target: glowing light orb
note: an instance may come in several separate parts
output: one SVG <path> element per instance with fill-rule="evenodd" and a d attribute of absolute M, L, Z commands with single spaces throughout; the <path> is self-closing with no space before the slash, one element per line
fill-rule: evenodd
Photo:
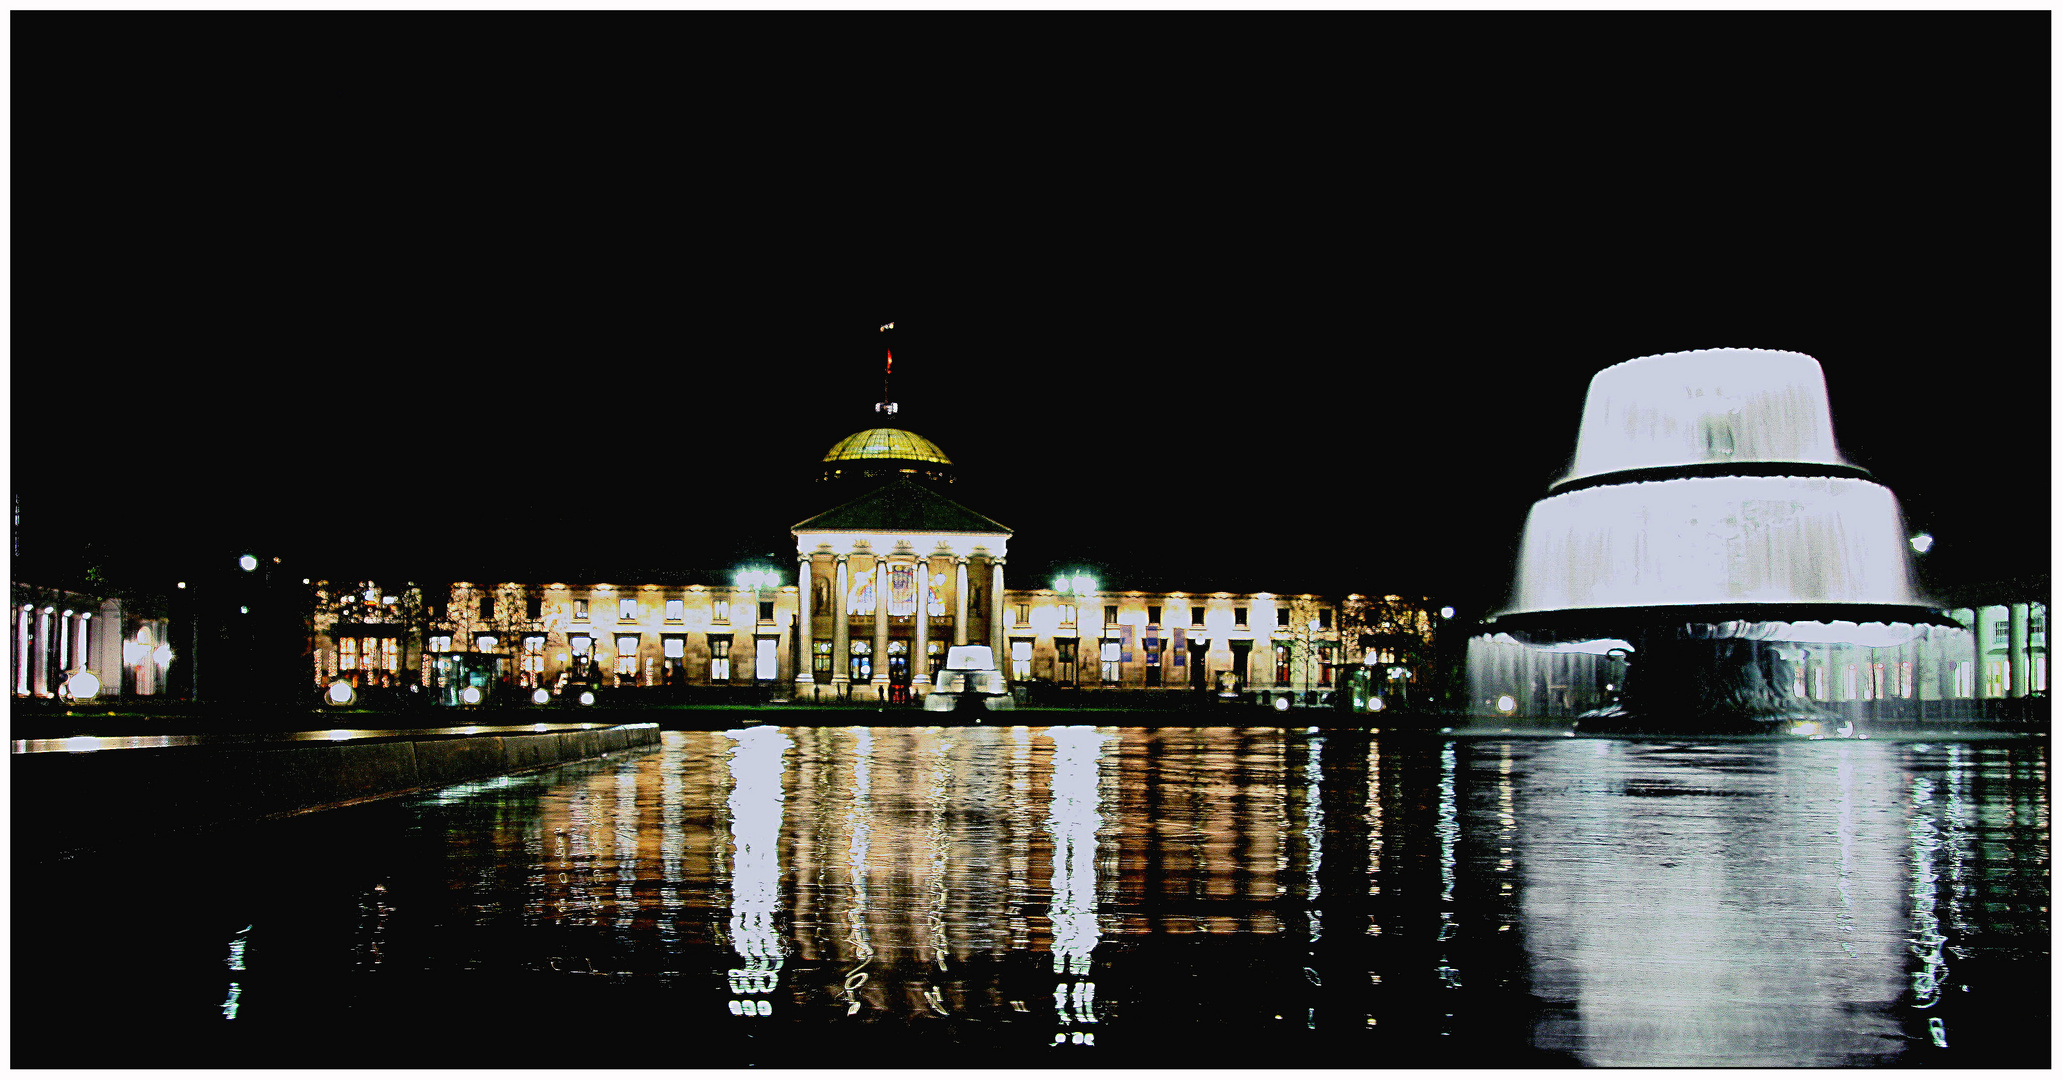
<path fill-rule="evenodd" d="M 1278 712 L 1287 712 L 1291 706 L 1290 699 L 1285 696 L 1274 698 L 1273 705 L 1274 710 Z"/>
<path fill-rule="evenodd" d="M 477 687 L 466 687 L 461 691 L 460 698 L 465 704 L 476 705 L 480 703 L 483 696 L 481 690 Z"/>
<path fill-rule="evenodd" d="M 587 706 L 592 706 L 595 702 L 595 694 L 591 691 L 582 691 L 578 699 L 580 705 Z"/>
<path fill-rule="evenodd" d="M 1378 696 L 1374 696 L 1369 699 L 1368 712 L 1378 712 L 1383 710 L 1386 706 L 1382 699 Z"/>
<path fill-rule="evenodd" d="M 1455 609 L 1449 605 L 1441 608 L 1440 613 L 1441 617 L 1447 619 L 1453 618 L 1455 614 Z"/>
<path fill-rule="evenodd" d="M 89 700 L 96 696 L 101 687 L 100 680 L 90 672 L 83 669 L 66 680 L 65 687 L 70 697 L 74 700 L 82 701 Z"/>
<path fill-rule="evenodd" d="M 537 688 L 530 697 L 533 703 L 539 705 L 544 705 L 548 703 L 550 699 L 550 695 L 548 691 L 542 688 Z"/>
<path fill-rule="evenodd" d="M 1930 534 L 1922 533 L 1910 539 L 1911 545 L 1916 552 L 1922 554 L 1928 552 L 1933 545 L 1934 539 Z"/>
<path fill-rule="evenodd" d="M 1499 712 L 1509 715 L 1514 713 L 1517 705 L 1515 698 L 1508 694 L 1498 696 L 1496 706 Z"/>
<path fill-rule="evenodd" d="M 239 561 L 239 565 L 245 572 L 253 572 L 257 567 L 258 561 L 254 556 L 246 554 L 240 557 Z"/>
<path fill-rule="evenodd" d="M 340 680 L 333 683 L 328 687 L 326 695 L 328 701 L 335 705 L 347 705 L 351 703 L 355 696 L 354 688 L 347 682 Z"/>

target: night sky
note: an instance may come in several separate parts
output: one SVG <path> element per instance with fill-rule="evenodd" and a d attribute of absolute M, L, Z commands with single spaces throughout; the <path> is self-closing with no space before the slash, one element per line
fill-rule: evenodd
<path fill-rule="evenodd" d="M 1013 528 L 1011 580 L 1089 567 L 1113 587 L 1426 593 L 1478 608 L 1502 599 L 1525 510 L 1567 466 L 1589 376 L 1638 355 L 1708 347 L 1797 349 L 1824 364 L 1841 450 L 1897 491 L 1910 521 L 1938 537 L 1928 576 L 1965 581 L 2047 571 L 2050 544 L 2048 20 L 2020 14 L 1385 15 L 1193 20 L 1178 51 L 1157 22 L 903 17 L 703 16 L 513 30 L 483 49 L 457 24 L 228 23 L 242 34 L 199 34 L 195 24 L 15 17 L 13 476 L 21 507 L 16 578 L 98 563 L 137 581 L 164 581 L 252 548 L 322 575 L 518 573 L 622 581 L 655 567 L 717 579 L 767 551 L 792 575 L 791 524 L 830 505 L 808 481 L 831 443 L 874 422 L 884 348 L 894 348 L 898 423 L 935 440 L 960 467 L 953 497 Z"/>

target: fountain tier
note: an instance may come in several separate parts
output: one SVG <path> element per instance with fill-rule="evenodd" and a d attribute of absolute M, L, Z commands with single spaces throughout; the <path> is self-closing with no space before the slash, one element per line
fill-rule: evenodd
<path fill-rule="evenodd" d="M 1531 644 L 1588 642 L 1632 647 L 1623 705 L 1613 715 L 1665 726 L 1681 721 L 1732 728 L 1813 715 L 1810 705 L 1796 698 L 1785 642 L 1891 637 L 1943 619 L 1918 597 L 1900 509 L 1891 492 L 1841 457 L 1834 442 L 1823 376 L 1816 360 L 1802 354 L 1764 350 L 1718 349 L 1646 357 L 1609 367 L 1592 378 L 1572 468 L 1531 511 L 1524 527 L 1510 605 L 1483 628 Z"/>

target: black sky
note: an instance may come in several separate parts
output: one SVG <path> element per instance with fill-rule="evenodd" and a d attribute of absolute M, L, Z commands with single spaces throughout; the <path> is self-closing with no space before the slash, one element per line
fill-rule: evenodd
<path fill-rule="evenodd" d="M 1930 570 L 1959 578 L 2045 572 L 2049 547 L 2049 58 L 2046 13 L 1575 15 L 1450 14 L 1271 17 L 674 16 L 558 24 L 484 16 L 453 20 L 15 16 L 13 474 L 24 512 L 17 576 L 90 555 L 140 576 L 178 576 L 235 548 L 262 548 L 322 573 L 473 562 L 628 576 L 651 566 L 719 573 L 787 542 L 785 526 L 824 507 L 804 482 L 831 442 L 872 422 L 884 346 L 895 348 L 899 419 L 956 458 L 961 501 L 1011 526 L 1015 578 L 1085 565 L 1119 586 L 1418 591 L 1479 605 L 1501 598 L 1524 510 L 1566 466 L 1590 375 L 1633 356 L 1714 346 L 1798 349 L 1824 364 L 1841 449 L 1897 491 L 1912 522 L 1941 538 Z"/>

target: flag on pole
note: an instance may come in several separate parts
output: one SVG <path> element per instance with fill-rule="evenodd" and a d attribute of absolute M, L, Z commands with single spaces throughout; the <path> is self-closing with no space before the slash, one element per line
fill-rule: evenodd
<path fill-rule="evenodd" d="M 894 324 L 891 322 L 880 327 L 879 330 L 882 331 L 893 328 Z"/>

